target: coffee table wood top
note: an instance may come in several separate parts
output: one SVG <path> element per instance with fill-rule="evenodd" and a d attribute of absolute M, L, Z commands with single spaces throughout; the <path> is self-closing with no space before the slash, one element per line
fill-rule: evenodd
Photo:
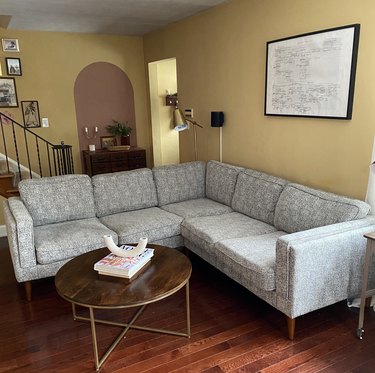
<path fill-rule="evenodd" d="M 57 291 L 61 297 L 75 304 L 97 308 L 121 308 L 134 307 L 158 301 L 178 291 L 188 282 L 192 269 L 190 261 L 186 256 L 175 249 L 165 247 L 158 245 L 149 244 L 146 246 L 155 249 L 154 254 L 148 267 L 136 278 L 129 283 L 123 278 L 99 275 L 94 269 L 94 264 L 110 253 L 107 248 L 98 249 L 78 256 L 65 264 L 56 274 L 55 283 Z"/>

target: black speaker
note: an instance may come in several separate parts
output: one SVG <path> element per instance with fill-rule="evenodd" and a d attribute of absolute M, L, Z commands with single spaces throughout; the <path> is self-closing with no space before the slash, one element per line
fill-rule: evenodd
<path fill-rule="evenodd" d="M 211 126 L 214 127 L 222 127 L 224 122 L 224 113 L 220 111 L 215 111 L 217 112 L 211 112 Z"/>

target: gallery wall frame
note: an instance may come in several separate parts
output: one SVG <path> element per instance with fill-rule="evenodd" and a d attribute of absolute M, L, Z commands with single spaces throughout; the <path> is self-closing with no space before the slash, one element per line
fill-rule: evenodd
<path fill-rule="evenodd" d="M 267 42 L 266 49 L 266 73 L 264 114 L 271 116 L 286 116 L 340 119 L 352 119 L 355 82 L 360 30 L 360 23 L 312 32 Z"/>
<path fill-rule="evenodd" d="M 2 40 L 2 48 L 4 52 L 20 52 L 18 39 L 13 39 L 5 38 L 3 39 Z"/>
<path fill-rule="evenodd" d="M 21 62 L 20 58 L 11 58 L 7 57 L 6 60 L 7 75 L 12 76 L 22 76 L 22 73 Z"/>
<path fill-rule="evenodd" d="M 15 79 L 11 77 L 0 77 L 0 108 L 7 108 L 18 107 L 18 103 Z"/>
<path fill-rule="evenodd" d="M 24 122 L 25 127 L 30 128 L 36 128 L 41 127 L 40 115 L 38 101 L 34 100 L 31 100 L 27 101 L 21 101 L 22 112 L 23 116 Z"/>

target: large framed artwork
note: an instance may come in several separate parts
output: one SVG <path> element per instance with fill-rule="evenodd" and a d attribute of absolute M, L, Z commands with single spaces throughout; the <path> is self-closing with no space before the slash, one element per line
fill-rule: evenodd
<path fill-rule="evenodd" d="M 9 107 L 18 107 L 18 103 L 16 90 L 15 79 L 10 77 L 1 77 L 0 80 L 0 108 Z"/>
<path fill-rule="evenodd" d="M 351 119 L 352 115 L 356 68 L 359 42 L 360 24 L 355 24 L 346 26 L 323 30 L 267 42 L 265 105 L 264 111 L 265 115 L 344 119 Z"/>

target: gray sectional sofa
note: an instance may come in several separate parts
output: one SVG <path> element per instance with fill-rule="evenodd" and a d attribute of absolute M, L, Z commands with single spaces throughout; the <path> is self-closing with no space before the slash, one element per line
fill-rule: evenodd
<path fill-rule="evenodd" d="M 288 316 L 289 338 L 293 338 L 296 317 L 359 294 L 366 241 L 362 235 L 375 229 L 375 217 L 368 215 L 370 206 L 364 202 L 306 187 L 260 172 L 214 161 L 196 162 L 94 176 L 91 180 L 87 175 L 71 175 L 22 181 L 19 185 L 20 197 L 10 198 L 3 203 L 10 251 L 17 280 L 25 283 L 29 299 L 31 295 L 30 280 L 56 275 L 58 269 L 67 261 L 80 254 L 103 246 L 103 235 L 110 234 L 118 244 L 137 242 L 141 236 L 147 236 L 150 242 L 173 247 L 184 246 Z"/>

